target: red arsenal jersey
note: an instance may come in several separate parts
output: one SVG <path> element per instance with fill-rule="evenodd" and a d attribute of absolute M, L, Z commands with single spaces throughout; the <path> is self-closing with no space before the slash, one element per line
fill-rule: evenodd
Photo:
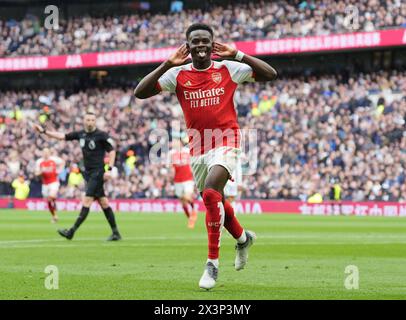
<path fill-rule="evenodd" d="M 237 120 L 236 106 L 234 101 L 234 97 L 238 84 L 245 82 L 255 82 L 252 68 L 248 65 L 240 62 L 224 60 L 220 62 L 213 61 L 209 68 L 202 70 L 198 70 L 193 67 L 192 63 L 182 66 L 172 68 L 162 75 L 158 82 L 158 86 L 160 90 L 172 92 L 176 93 L 178 99 L 183 111 L 189 137 L 189 144 L 192 156 L 197 156 L 205 153 L 214 148 L 224 146 L 240 147 L 240 132 Z"/>
<path fill-rule="evenodd" d="M 170 155 L 171 157 L 171 162 L 175 171 L 174 181 L 175 183 L 179 183 L 193 180 L 193 176 L 190 165 L 190 158 L 189 151 L 185 148 L 181 149 L 183 150 L 173 150 Z"/>
<path fill-rule="evenodd" d="M 61 159 L 57 157 L 51 157 L 47 160 L 41 159 L 37 160 L 37 170 L 41 172 L 42 179 L 42 183 L 44 184 L 48 184 L 59 181 L 58 180 L 58 176 L 57 167 L 61 162 L 62 164 L 62 159 Z"/>

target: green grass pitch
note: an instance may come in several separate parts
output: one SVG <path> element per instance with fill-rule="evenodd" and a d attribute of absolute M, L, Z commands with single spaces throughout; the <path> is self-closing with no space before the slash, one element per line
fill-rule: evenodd
<path fill-rule="evenodd" d="M 256 232 L 258 237 L 256 244 L 251 249 L 247 268 L 238 272 L 233 269 L 234 254 L 234 241 L 224 229 L 221 245 L 219 279 L 216 287 L 210 291 L 203 291 L 197 286 L 206 261 L 206 235 L 203 214 L 200 214 L 195 230 L 187 230 L 185 217 L 181 214 L 117 214 L 117 219 L 124 241 L 112 243 L 104 241 L 111 233 L 103 214 L 91 213 L 71 242 L 56 234 L 56 228 L 71 226 L 78 213 L 60 212 L 60 222 L 56 225 L 51 224 L 49 213 L 11 210 L 0 210 L 0 299 L 138 299 L 149 300 L 172 299 L 259 299 L 406 299 L 406 218 L 358 217 L 318 217 L 291 215 L 238 215 L 243 226 Z M 344 268 L 349 265 L 356 265 L 359 271 L 359 289 L 347 290 L 343 284 L 347 275 Z M 45 278 L 49 275 L 44 272 L 47 265 L 56 265 L 59 271 L 59 290 L 49 290 L 45 288 Z"/>

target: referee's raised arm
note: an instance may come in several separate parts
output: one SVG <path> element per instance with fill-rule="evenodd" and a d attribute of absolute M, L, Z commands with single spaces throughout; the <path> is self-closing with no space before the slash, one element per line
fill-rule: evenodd
<path fill-rule="evenodd" d="M 54 131 L 47 130 L 40 125 L 38 124 L 34 124 L 34 126 L 35 130 L 42 134 L 44 134 L 52 138 L 54 138 L 60 140 L 65 140 L 66 134 L 62 132 Z"/>

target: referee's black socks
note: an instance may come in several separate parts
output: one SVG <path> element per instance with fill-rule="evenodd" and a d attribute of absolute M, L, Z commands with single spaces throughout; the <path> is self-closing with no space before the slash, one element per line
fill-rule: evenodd
<path fill-rule="evenodd" d="M 89 213 L 90 208 L 88 207 L 82 206 L 81 212 L 80 213 L 72 228 L 70 229 L 74 232 L 76 231 L 85 220 L 87 217 Z"/>
<path fill-rule="evenodd" d="M 103 208 L 103 211 L 108 222 L 113 232 L 113 233 L 117 234 L 119 233 L 117 227 L 114 214 L 111 208 L 112 207 L 107 207 L 109 208 Z"/>

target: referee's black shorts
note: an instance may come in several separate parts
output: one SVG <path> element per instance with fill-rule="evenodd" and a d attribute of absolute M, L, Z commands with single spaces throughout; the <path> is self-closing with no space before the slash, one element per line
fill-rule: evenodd
<path fill-rule="evenodd" d="M 104 188 L 104 180 L 103 178 L 104 174 L 104 170 L 102 169 L 93 169 L 95 170 L 86 171 L 84 177 L 86 181 L 86 196 L 90 197 L 97 198 L 105 197 Z"/>

